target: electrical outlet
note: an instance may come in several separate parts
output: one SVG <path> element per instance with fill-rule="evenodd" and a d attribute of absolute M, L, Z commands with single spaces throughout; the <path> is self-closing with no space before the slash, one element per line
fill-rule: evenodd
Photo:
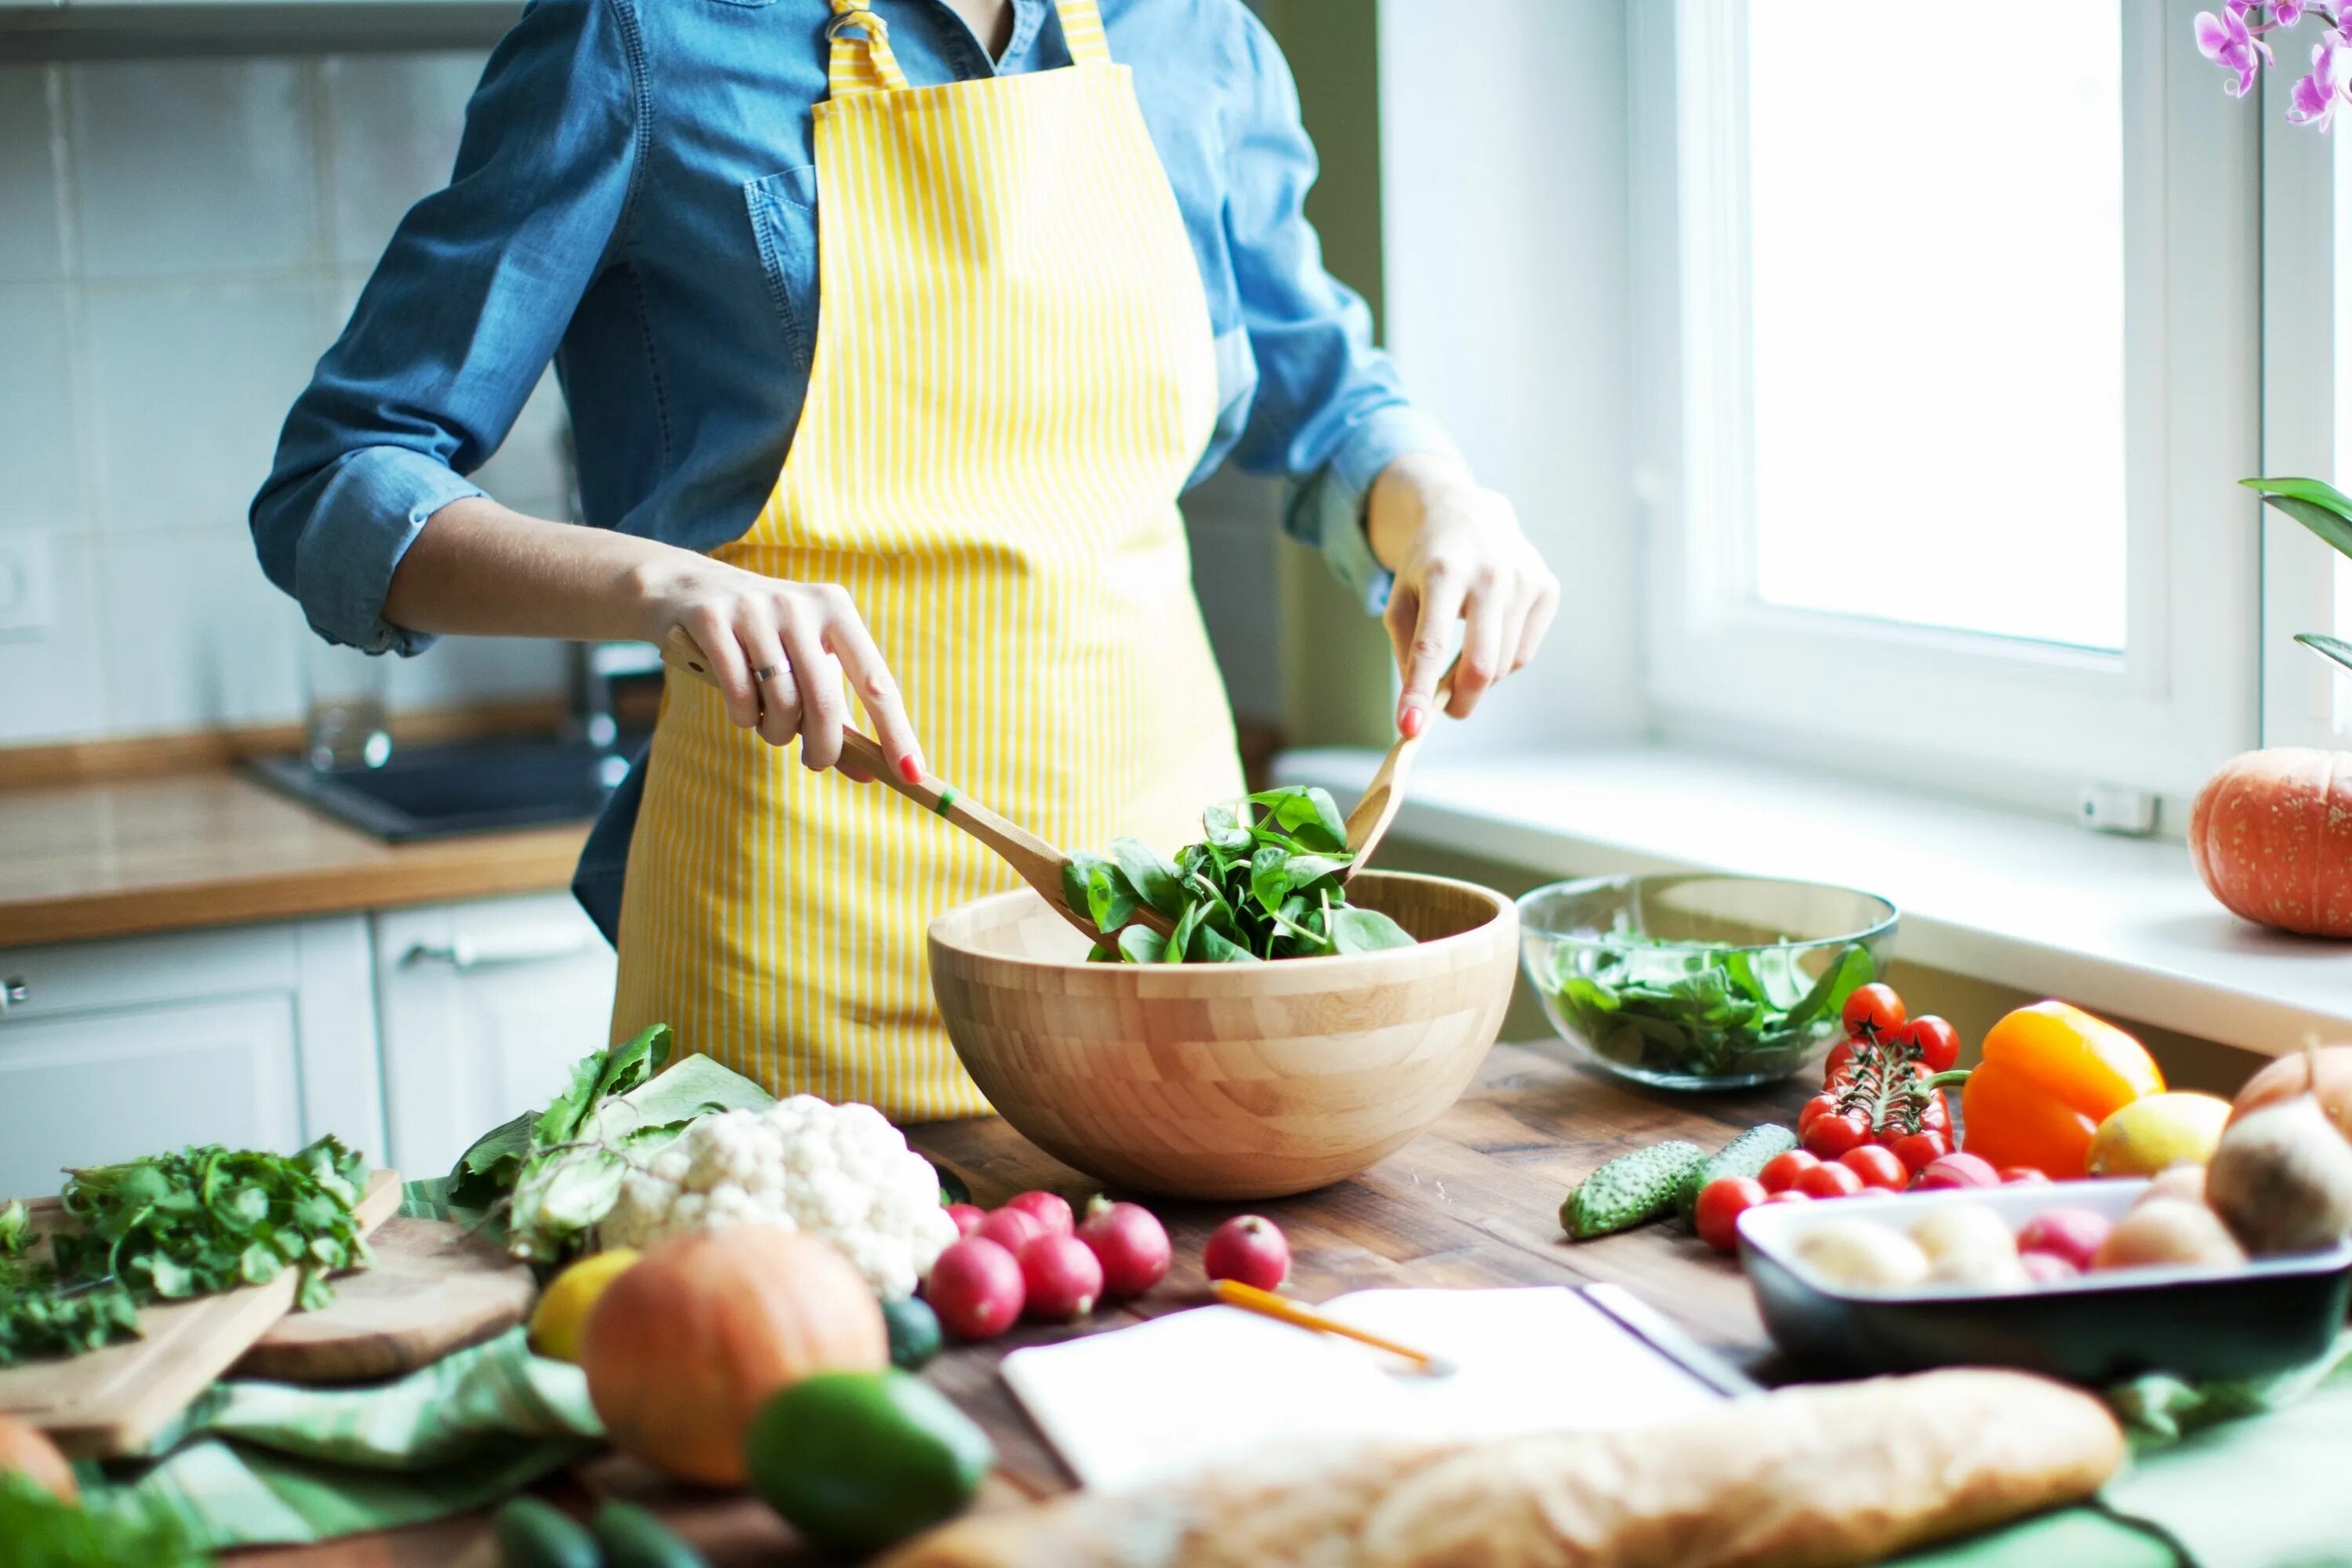
<path fill-rule="evenodd" d="M 0 532 L 0 633 L 37 631 L 48 627 L 53 618 L 49 537 L 42 532 Z"/>

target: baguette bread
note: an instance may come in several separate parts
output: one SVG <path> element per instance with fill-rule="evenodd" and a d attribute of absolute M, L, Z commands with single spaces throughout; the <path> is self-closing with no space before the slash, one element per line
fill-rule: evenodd
<path fill-rule="evenodd" d="M 1013 1512 L 970 1518 L 919 1538 L 886 1560 L 885 1568 L 1824 1568 L 1872 1563 L 1919 1545 L 2088 1497 L 2121 1465 L 2125 1442 L 2109 1411 L 2093 1396 L 2022 1373 L 1957 1370 L 1790 1389 L 1670 1425 L 1638 1429 L 1518 1437 L 1467 1446 L 1368 1446 L 1312 1456 L 1270 1455 L 1169 1484 L 1121 1494 L 1079 1494 Z"/>

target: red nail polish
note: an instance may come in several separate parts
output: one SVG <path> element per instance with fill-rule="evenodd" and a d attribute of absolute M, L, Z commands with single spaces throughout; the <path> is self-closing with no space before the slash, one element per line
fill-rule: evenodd
<path fill-rule="evenodd" d="M 909 753 L 900 759 L 898 765 L 901 777 L 909 784 L 920 783 L 924 773 L 924 765 L 919 754 Z"/>
<path fill-rule="evenodd" d="M 1424 710 L 1417 706 L 1409 706 L 1403 710 L 1400 721 L 1400 731 L 1407 739 L 1420 736 L 1425 722 Z"/>

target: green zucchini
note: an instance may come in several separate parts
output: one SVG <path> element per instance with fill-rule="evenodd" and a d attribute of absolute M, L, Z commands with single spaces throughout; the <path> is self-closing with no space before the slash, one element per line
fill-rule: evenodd
<path fill-rule="evenodd" d="M 602 1568 L 603 1556 L 595 1539 L 586 1528 L 548 1502 L 531 1496 L 517 1496 L 501 1504 L 491 1518 L 503 1568 Z"/>
<path fill-rule="evenodd" d="M 1625 1229 L 1660 1218 L 1672 1210 L 1681 1182 L 1707 1161 L 1705 1152 L 1688 1142 L 1670 1140 L 1609 1161 L 1569 1194 L 1559 1213 L 1563 1229 L 1573 1238 L 1585 1239 Z"/>
<path fill-rule="evenodd" d="M 604 1502 L 591 1521 L 593 1534 L 603 1549 L 605 1568 L 709 1568 L 708 1560 L 662 1524 L 648 1510 L 633 1503 L 616 1500 Z"/>
<path fill-rule="evenodd" d="M 1735 1138 L 1685 1177 L 1676 1195 L 1676 1210 L 1685 1225 L 1692 1222 L 1698 1194 L 1712 1181 L 1729 1175 L 1757 1177 L 1770 1160 L 1799 1146 L 1798 1135 L 1782 1124 L 1768 1123 L 1753 1127 Z"/>

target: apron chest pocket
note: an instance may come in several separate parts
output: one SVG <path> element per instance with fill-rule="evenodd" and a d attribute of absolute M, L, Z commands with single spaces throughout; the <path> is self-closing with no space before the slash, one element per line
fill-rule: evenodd
<path fill-rule="evenodd" d="M 783 325 L 795 369 L 805 372 L 811 365 L 818 302 L 816 172 L 813 163 L 746 183 L 743 189 L 772 301 Z"/>

